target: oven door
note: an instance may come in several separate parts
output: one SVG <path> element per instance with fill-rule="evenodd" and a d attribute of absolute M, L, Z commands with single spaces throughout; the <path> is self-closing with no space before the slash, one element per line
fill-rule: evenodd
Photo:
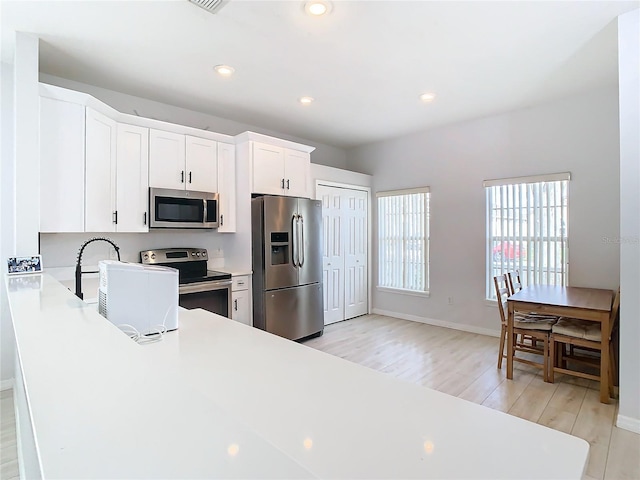
<path fill-rule="evenodd" d="M 187 284 L 179 286 L 179 305 L 188 310 L 200 308 L 231 319 L 231 302 L 232 280 L 221 280 L 219 281 L 211 281 Z"/>

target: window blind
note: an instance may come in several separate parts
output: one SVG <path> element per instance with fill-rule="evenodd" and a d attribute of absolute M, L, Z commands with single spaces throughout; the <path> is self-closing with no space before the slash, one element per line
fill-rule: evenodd
<path fill-rule="evenodd" d="M 568 186 L 569 174 L 555 174 L 550 176 L 530 177 L 521 177 L 516 179 L 494 180 L 485 182 L 487 208 L 487 298 L 496 299 L 493 282 L 493 276 L 519 270 L 523 286 L 539 284 L 565 285 L 567 280 L 568 266 Z"/>
<path fill-rule="evenodd" d="M 378 212 L 378 251 L 379 255 L 378 270 L 378 286 L 382 287 L 407 290 L 425 293 L 428 289 L 429 227 L 429 187 L 415 189 L 381 192 L 377 192 Z"/>

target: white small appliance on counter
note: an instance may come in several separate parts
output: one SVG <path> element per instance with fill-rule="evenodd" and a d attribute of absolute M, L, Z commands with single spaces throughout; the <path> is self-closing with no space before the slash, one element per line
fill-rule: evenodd
<path fill-rule="evenodd" d="M 163 330 L 170 331 L 178 328 L 178 305 L 179 285 L 178 270 L 167 267 L 146 265 L 109 260 L 99 261 L 99 313 L 117 326 L 126 325 L 134 327 L 141 335 L 145 335 Z"/>

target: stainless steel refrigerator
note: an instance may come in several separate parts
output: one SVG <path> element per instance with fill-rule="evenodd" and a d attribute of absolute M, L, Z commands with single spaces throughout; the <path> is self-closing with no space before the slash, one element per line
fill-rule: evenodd
<path fill-rule="evenodd" d="M 316 334 L 322 334 L 324 326 L 323 310 L 321 236 L 322 228 L 321 201 L 292 197 L 264 196 L 252 199 L 253 303 L 253 326 L 283 337 L 295 340 Z"/>

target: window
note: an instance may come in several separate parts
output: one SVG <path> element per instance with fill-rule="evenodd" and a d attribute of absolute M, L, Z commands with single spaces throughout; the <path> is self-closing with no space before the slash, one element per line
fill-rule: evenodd
<path fill-rule="evenodd" d="M 496 299 L 492 277 L 519 269 L 523 286 L 538 284 L 565 285 L 567 281 L 568 261 L 567 222 L 569 173 L 485 181 L 487 209 L 487 299 Z"/>
<path fill-rule="evenodd" d="M 429 187 L 415 189 L 381 192 L 377 192 L 378 212 L 378 287 L 426 293 L 429 286 L 428 266 L 429 252 Z"/>

